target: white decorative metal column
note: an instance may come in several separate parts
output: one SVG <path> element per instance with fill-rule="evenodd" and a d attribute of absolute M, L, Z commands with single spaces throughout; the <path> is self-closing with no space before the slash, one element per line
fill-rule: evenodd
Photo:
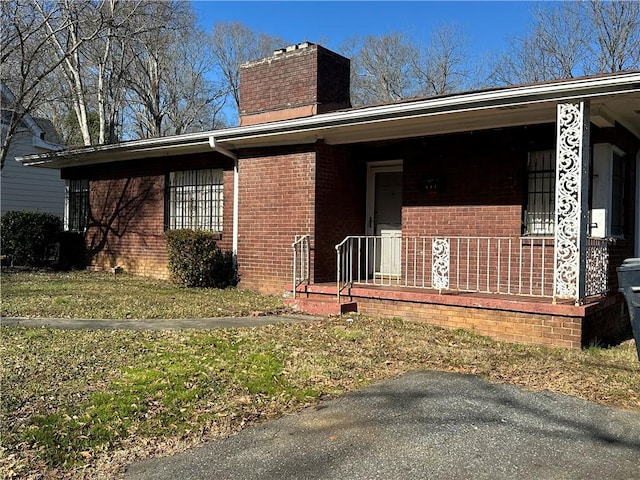
<path fill-rule="evenodd" d="M 585 297 L 585 290 L 588 212 L 589 146 L 589 104 L 585 100 L 558 104 L 557 109 L 555 224 L 554 273 L 554 299 L 570 299 L 578 303 Z"/>

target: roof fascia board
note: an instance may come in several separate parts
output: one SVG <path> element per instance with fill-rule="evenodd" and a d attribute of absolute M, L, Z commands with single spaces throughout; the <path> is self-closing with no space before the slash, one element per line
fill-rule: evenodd
<path fill-rule="evenodd" d="M 182 153 L 194 153 L 210 150 L 209 143 L 210 132 L 198 133 L 187 139 L 182 136 L 164 137 L 153 139 L 147 139 L 119 144 L 107 145 L 71 150 L 64 150 L 51 153 L 32 155 L 15 158 L 24 165 L 46 167 L 49 163 L 51 168 L 58 168 L 76 165 L 82 165 L 84 160 L 90 156 L 92 163 L 103 163 L 130 160 L 147 157 L 156 157 L 167 156 Z"/>
<path fill-rule="evenodd" d="M 545 84 L 529 85 L 458 94 L 435 98 L 328 113 L 310 117 L 182 135 L 139 140 L 112 145 L 107 145 L 46 154 L 20 157 L 16 159 L 25 165 L 59 168 L 63 166 L 81 165 L 90 159 L 91 163 L 99 163 L 137 159 L 142 157 L 172 155 L 193 151 L 194 145 L 202 145 L 202 152 L 210 149 L 210 138 L 214 137 L 217 145 L 230 149 L 258 146 L 313 142 L 315 138 L 323 138 L 323 132 L 334 129 L 392 121 L 399 121 L 413 118 L 460 113 L 484 109 L 498 109 L 502 107 L 515 107 L 547 102 L 556 102 L 640 92 L 640 71 L 603 77 L 578 79 Z"/>
<path fill-rule="evenodd" d="M 266 136 L 313 130 L 320 128 L 324 129 L 352 124 L 404 119 L 419 116 L 456 113 L 481 109 L 524 106 L 536 103 L 568 101 L 578 99 L 586 99 L 617 94 L 640 92 L 640 73 L 611 77 L 568 81 L 552 84 L 518 87 L 456 95 L 413 102 L 362 108 L 362 109 L 329 113 L 319 116 L 227 129 L 214 133 L 219 143 L 237 143 Z"/>

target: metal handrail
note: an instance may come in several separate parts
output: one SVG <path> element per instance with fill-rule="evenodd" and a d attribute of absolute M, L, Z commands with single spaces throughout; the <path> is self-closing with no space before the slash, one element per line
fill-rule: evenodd
<path fill-rule="evenodd" d="M 337 300 L 339 304 L 342 289 L 346 286 L 341 284 L 342 259 L 342 251 L 345 245 L 349 240 L 349 239 L 354 237 L 347 236 L 347 237 L 335 246 L 337 258 Z"/>
<path fill-rule="evenodd" d="M 306 282 L 308 285 L 310 278 L 310 234 L 306 234 L 300 236 L 296 235 L 292 244 L 293 254 L 293 281 L 292 285 L 293 289 L 293 298 L 295 299 L 298 286 Z M 300 255 L 298 257 L 298 250 L 300 251 Z M 298 278 L 298 269 L 300 274 Z"/>
<path fill-rule="evenodd" d="M 443 290 L 549 297 L 553 297 L 554 256 L 554 238 L 541 236 L 495 237 L 455 236 L 348 236 L 335 246 L 337 254 L 337 279 L 338 301 L 345 286 L 356 284 L 393 286 Z M 587 274 L 590 285 L 587 291 L 589 295 L 607 293 L 606 277 L 608 265 L 607 242 L 589 238 Z"/>

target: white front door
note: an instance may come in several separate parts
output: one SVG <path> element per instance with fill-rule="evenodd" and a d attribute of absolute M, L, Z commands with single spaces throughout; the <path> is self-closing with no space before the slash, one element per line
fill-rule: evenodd
<path fill-rule="evenodd" d="M 401 273 L 401 232 L 402 224 L 401 220 L 402 202 L 402 161 L 375 163 L 369 165 L 368 172 L 367 234 L 377 236 L 382 238 L 376 242 L 374 266 L 376 276 L 383 278 L 398 278 Z"/>

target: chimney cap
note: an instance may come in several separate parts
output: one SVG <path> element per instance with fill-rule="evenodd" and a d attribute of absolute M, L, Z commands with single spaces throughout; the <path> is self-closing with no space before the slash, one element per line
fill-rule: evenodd
<path fill-rule="evenodd" d="M 296 44 L 289 45 L 283 48 L 278 49 L 274 51 L 274 56 L 283 55 L 281 54 L 287 53 L 298 50 L 301 50 L 309 47 L 310 46 L 314 45 L 313 43 L 306 41 Z"/>

